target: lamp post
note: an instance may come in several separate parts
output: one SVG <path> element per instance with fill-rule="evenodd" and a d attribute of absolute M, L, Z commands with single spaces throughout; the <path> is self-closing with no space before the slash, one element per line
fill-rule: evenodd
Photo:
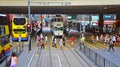
<path fill-rule="evenodd" d="M 31 24 L 30 21 L 30 0 L 28 0 L 28 20 L 29 24 Z M 30 38 L 29 43 L 29 51 L 31 51 L 31 32 L 30 30 L 29 35 Z"/>

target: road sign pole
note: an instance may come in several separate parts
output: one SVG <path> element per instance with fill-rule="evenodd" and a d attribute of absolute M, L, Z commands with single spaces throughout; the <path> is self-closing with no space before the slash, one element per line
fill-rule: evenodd
<path fill-rule="evenodd" d="M 28 21 L 31 25 L 30 20 L 30 0 L 28 0 Z M 29 38 L 30 36 L 29 45 L 29 51 L 31 51 L 31 32 L 29 32 Z"/>

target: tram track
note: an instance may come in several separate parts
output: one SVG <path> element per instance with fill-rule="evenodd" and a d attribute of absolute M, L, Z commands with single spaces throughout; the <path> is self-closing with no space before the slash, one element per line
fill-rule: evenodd
<path fill-rule="evenodd" d="M 50 67 L 52 67 L 52 60 L 51 53 L 50 42 L 48 40 L 49 46 L 49 57 L 50 63 Z M 50 40 L 50 39 L 49 38 L 49 40 Z"/>
<path fill-rule="evenodd" d="M 42 49 L 41 48 L 37 50 L 40 52 L 38 53 L 38 57 L 36 65 L 36 67 L 41 67 L 42 59 L 42 54 L 41 56 Z M 40 50 L 41 51 L 39 51 L 39 50 Z"/>
<path fill-rule="evenodd" d="M 74 51 L 70 49 L 72 48 L 69 44 L 68 46 L 69 43 L 66 44 L 66 45 L 68 48 L 69 52 L 71 52 L 71 54 L 75 57 L 73 58 L 77 58 L 75 59 L 83 66 L 81 67 L 86 67 L 79 58 L 78 56 L 75 56 L 77 55 L 73 52 Z"/>
<path fill-rule="evenodd" d="M 67 62 L 69 67 L 72 67 L 68 59 L 67 60 L 67 56 L 66 56 L 64 51 L 63 50 L 62 48 L 62 53 L 64 56 Z"/>

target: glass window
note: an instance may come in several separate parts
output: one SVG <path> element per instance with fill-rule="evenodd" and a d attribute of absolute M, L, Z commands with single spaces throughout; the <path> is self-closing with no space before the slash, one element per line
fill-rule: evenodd
<path fill-rule="evenodd" d="M 17 25 L 24 25 L 26 21 L 25 18 L 14 18 L 14 23 Z"/>
<path fill-rule="evenodd" d="M 0 37 L 2 35 L 1 28 L 0 26 Z"/>
<path fill-rule="evenodd" d="M 57 27 L 56 26 L 54 30 L 57 31 Z"/>
<path fill-rule="evenodd" d="M 9 36 L 5 36 L 4 38 L 0 38 L 0 44 L 3 46 L 7 44 L 8 42 L 9 44 Z"/>
<path fill-rule="evenodd" d="M 7 25 L 8 24 L 7 21 L 7 17 L 4 17 L 0 16 L 0 25 Z"/>
<path fill-rule="evenodd" d="M 1 36 L 5 34 L 5 27 L 0 27 L 0 36 Z"/>

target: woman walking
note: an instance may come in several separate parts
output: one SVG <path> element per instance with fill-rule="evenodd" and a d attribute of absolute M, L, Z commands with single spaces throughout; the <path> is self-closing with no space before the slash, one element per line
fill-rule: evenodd
<path fill-rule="evenodd" d="M 19 67 L 18 64 L 18 59 L 15 53 L 16 52 L 13 52 L 11 58 L 11 62 L 10 67 Z"/>
<path fill-rule="evenodd" d="M 109 44 L 109 53 L 110 51 L 111 47 L 114 52 L 114 48 L 113 44 L 114 44 L 112 40 L 113 39 L 110 39 Z"/>

